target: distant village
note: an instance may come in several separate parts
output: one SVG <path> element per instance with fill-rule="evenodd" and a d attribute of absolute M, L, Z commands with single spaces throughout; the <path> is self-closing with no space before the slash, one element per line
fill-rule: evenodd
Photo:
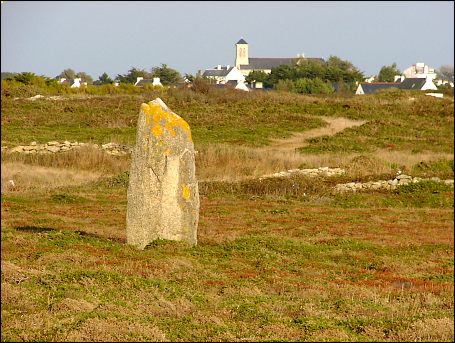
<path fill-rule="evenodd" d="M 327 61 L 319 57 L 308 57 L 303 54 L 299 54 L 295 57 L 278 58 L 262 57 L 250 57 L 249 45 L 242 37 L 235 45 L 235 65 L 219 65 L 198 72 L 198 76 L 206 80 L 216 88 L 231 88 L 244 91 L 272 89 L 270 85 L 265 85 L 263 81 L 250 75 L 270 75 L 279 68 L 293 68 L 314 62 L 324 66 Z M 431 67 L 423 62 L 418 62 L 411 65 L 398 75 L 394 75 L 393 81 L 379 82 L 378 76 L 364 77 L 362 73 L 357 72 L 354 83 L 351 78 L 350 89 L 351 95 L 354 90 L 356 95 L 363 95 L 373 93 L 380 90 L 391 88 L 407 90 L 416 90 L 425 91 L 425 94 L 437 97 L 443 97 L 443 93 L 437 92 L 439 87 L 443 86 L 453 88 L 453 66 L 451 66 L 451 77 L 443 78 Z M 147 85 L 159 87 L 163 85 L 162 79 L 144 71 L 132 68 L 127 81 L 125 76 L 119 75 L 112 81 L 105 72 L 93 85 L 108 83 L 118 87 L 120 83 L 129 83 L 139 87 Z M 56 78 L 59 84 L 65 84 L 72 88 L 77 88 L 88 85 L 86 73 L 79 73 L 69 77 L 62 74 Z M 186 75 L 180 83 L 190 87 L 193 80 Z M 331 87 L 336 83 L 334 79 L 323 81 Z M 350 62 L 339 60 L 342 65 Z M 107 82 L 99 82 L 104 77 Z M 303 91 L 300 93 L 312 93 Z"/>
<path fill-rule="evenodd" d="M 378 90 L 388 88 L 395 88 L 407 90 L 416 90 L 427 91 L 438 90 L 437 86 L 444 85 L 448 85 L 453 88 L 455 84 L 451 81 L 438 79 L 434 69 L 422 62 L 418 62 L 405 69 L 401 75 L 396 75 L 394 78 L 394 82 L 374 82 L 374 77 L 369 78 L 359 84 L 355 94 L 360 95 L 372 93 Z M 443 93 L 426 92 L 427 95 L 438 97 L 443 97 Z"/>
<path fill-rule="evenodd" d="M 251 89 L 262 89 L 264 85 L 260 82 L 256 82 L 248 86 L 245 83 L 245 77 L 254 71 L 262 71 L 269 74 L 273 68 L 282 65 L 294 65 L 298 59 L 323 61 L 323 58 L 308 58 L 301 54 L 293 58 L 250 58 L 248 44 L 244 39 L 240 39 L 236 44 L 236 55 L 235 66 L 225 66 L 219 65 L 214 68 L 205 70 L 202 75 L 207 78 L 214 80 L 216 84 L 223 85 L 232 85 L 234 88 L 247 91 Z M 395 75 L 394 82 L 374 82 L 375 76 L 367 78 L 363 82 L 359 82 L 355 94 L 358 95 L 370 94 L 381 89 L 390 88 L 395 88 L 409 90 L 420 90 L 425 91 L 438 90 L 437 86 L 445 84 L 454 87 L 453 81 L 438 79 L 435 70 L 422 62 L 418 62 L 405 69 L 401 75 Z M 426 94 L 438 97 L 442 97 L 443 93 L 436 93 L 428 92 Z"/>

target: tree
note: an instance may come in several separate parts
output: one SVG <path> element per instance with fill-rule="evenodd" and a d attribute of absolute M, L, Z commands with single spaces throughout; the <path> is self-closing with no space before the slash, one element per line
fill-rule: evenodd
<path fill-rule="evenodd" d="M 244 78 L 246 82 L 251 85 L 255 82 L 262 82 L 264 87 L 267 88 L 272 87 L 272 84 L 270 80 L 270 74 L 268 74 L 263 71 L 257 70 L 255 70 L 251 72 Z"/>
<path fill-rule="evenodd" d="M 177 71 L 173 69 L 168 67 L 166 64 L 162 64 L 161 67 L 156 67 L 152 68 L 152 77 L 158 77 L 160 78 L 160 82 L 165 86 L 170 85 L 182 80 L 182 78 L 181 74 Z"/>
<path fill-rule="evenodd" d="M 334 88 L 327 82 L 317 77 L 312 79 L 308 78 L 303 78 L 297 79 L 294 83 L 294 88 L 295 92 L 303 94 L 330 94 L 334 92 Z"/>
<path fill-rule="evenodd" d="M 185 79 L 190 82 L 193 82 L 195 80 L 195 76 L 194 76 L 191 74 L 185 73 L 184 75 L 184 79 Z"/>
<path fill-rule="evenodd" d="M 49 78 L 43 75 L 38 76 L 32 72 L 23 72 L 15 75 L 12 79 L 13 80 L 21 83 L 25 85 L 31 85 L 40 86 L 38 87 L 44 86 L 50 82 Z"/>
<path fill-rule="evenodd" d="M 303 81 L 299 81 L 300 89 L 307 89 L 307 85 L 311 84 L 312 92 L 319 93 L 331 93 L 334 89 L 335 85 L 341 85 L 350 91 L 354 90 L 356 86 L 356 81 L 359 82 L 363 80 L 364 76 L 352 63 L 335 56 L 331 56 L 327 61 L 316 61 L 300 59 L 298 64 L 290 66 L 288 65 L 281 65 L 275 68 L 272 68 L 271 72 L 267 77 L 267 82 L 276 89 L 293 89 L 297 80 L 302 79 L 306 79 Z M 254 75 L 252 71 L 246 80 L 259 79 L 261 74 L 257 72 Z M 312 83 L 307 80 L 317 80 Z M 285 80 L 291 81 L 293 85 L 286 81 Z"/>
<path fill-rule="evenodd" d="M 122 75 L 118 74 L 116 78 L 116 80 L 122 83 L 132 83 L 132 84 L 136 83 L 138 77 L 143 77 L 144 79 L 151 78 L 152 75 L 143 69 L 137 69 L 133 67 L 127 72 L 129 73 Z"/>
<path fill-rule="evenodd" d="M 98 81 L 97 79 L 94 83 L 95 85 L 112 84 L 113 82 L 113 81 L 105 71 L 103 74 L 99 76 Z"/>
<path fill-rule="evenodd" d="M 24 84 L 26 85 L 31 84 L 36 77 L 38 76 L 31 72 L 23 72 L 18 74 L 13 77 L 14 80 Z"/>
<path fill-rule="evenodd" d="M 363 81 L 364 77 L 363 73 L 358 70 L 351 62 L 344 60 L 336 56 L 330 56 L 326 64 L 327 70 L 328 68 L 332 72 L 332 76 L 336 76 L 338 79 L 327 79 L 333 83 L 338 83 L 342 82 L 346 85 L 352 90 L 355 89 L 356 81 L 359 82 Z"/>
<path fill-rule="evenodd" d="M 318 78 L 323 78 L 324 76 L 324 68 L 325 70 L 323 63 L 319 62 L 320 61 L 305 60 L 301 60 L 299 64 L 296 67 L 296 72 L 297 70 L 296 77 L 299 78 L 311 78 L 309 79 Z"/>
<path fill-rule="evenodd" d="M 296 79 L 296 68 L 292 66 L 285 65 L 281 65 L 276 67 L 272 68 L 269 78 L 270 82 L 274 85 L 276 86 L 277 85 L 279 80 L 292 80 Z M 281 84 L 279 89 L 285 88 L 287 87 L 283 84 Z"/>
<path fill-rule="evenodd" d="M 76 77 L 81 78 L 81 82 L 87 82 L 87 84 L 89 84 L 93 83 L 93 78 L 91 76 L 84 72 L 78 72 L 76 75 Z"/>
<path fill-rule="evenodd" d="M 11 72 L 1 72 L 1 80 L 12 80 L 17 73 Z"/>
<path fill-rule="evenodd" d="M 401 72 L 397 67 L 396 63 L 391 64 L 393 65 L 387 66 L 383 66 L 380 70 L 377 79 L 380 82 L 394 82 L 394 77 L 401 74 Z"/>
<path fill-rule="evenodd" d="M 450 65 L 443 65 L 436 71 L 439 78 L 440 78 L 443 80 L 454 81 L 454 67 Z"/>
<path fill-rule="evenodd" d="M 64 70 L 56 77 L 61 78 L 65 78 L 67 80 L 74 80 L 76 77 L 76 73 L 73 69 L 69 68 Z"/>

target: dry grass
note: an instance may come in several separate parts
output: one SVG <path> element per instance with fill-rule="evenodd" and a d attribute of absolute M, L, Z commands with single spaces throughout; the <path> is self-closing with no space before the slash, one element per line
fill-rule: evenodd
<path fill-rule="evenodd" d="M 116 174 L 128 170 L 130 162 L 129 156 L 120 157 L 110 155 L 100 149 L 90 145 L 82 146 L 82 147 L 65 152 L 54 154 L 42 154 L 2 153 L 2 162 L 17 162 L 39 166 L 61 168 L 68 168 L 77 170 L 96 171 L 101 171 L 107 174 Z"/>
<path fill-rule="evenodd" d="M 302 163 L 303 159 L 299 156 L 292 152 L 287 152 L 265 151 L 254 148 L 234 146 L 225 144 L 218 144 L 205 147 L 199 150 L 196 161 L 197 165 L 198 178 L 202 181 L 235 181 L 251 177 L 258 177 L 273 172 L 294 168 Z"/>
<path fill-rule="evenodd" d="M 24 192 L 35 190 L 49 190 L 64 186 L 77 186 L 97 179 L 104 174 L 100 171 L 88 171 L 73 169 L 37 166 L 26 164 L 19 162 L 6 162 L 1 164 L 1 193 Z"/>
<path fill-rule="evenodd" d="M 340 167 L 345 169 L 349 176 L 355 179 L 373 175 L 395 175 L 399 168 L 403 172 L 410 172 L 413 166 L 421 162 L 429 163 L 440 160 L 453 160 L 453 155 L 445 153 L 423 152 L 414 154 L 407 151 L 389 151 L 385 149 L 378 150 L 373 153 L 358 153 L 336 154 L 331 153 L 313 154 L 296 153 L 292 149 L 279 151 L 274 149 L 234 146 L 226 144 L 214 144 L 200 149 L 196 159 L 198 176 L 199 181 L 235 181 L 262 176 L 268 174 L 298 168 Z"/>
<path fill-rule="evenodd" d="M 78 149 L 62 153 L 54 154 L 15 154 L 6 153 L 2 154 L 1 173 L 1 190 L 2 194 L 6 192 L 15 192 L 35 190 L 48 190 L 66 186 L 75 186 L 96 180 L 103 176 L 112 176 L 128 170 L 130 163 L 130 156 L 119 157 L 113 156 L 101 150 L 91 146 L 85 146 Z"/>
<path fill-rule="evenodd" d="M 453 341 L 454 337 L 454 320 L 450 318 L 435 318 L 433 319 L 423 319 L 418 321 L 414 323 L 408 328 L 396 334 L 396 341 L 425 341 L 429 342 L 442 341 Z"/>
<path fill-rule="evenodd" d="M 424 152 L 414 153 L 407 151 L 392 151 L 385 149 L 380 149 L 372 153 L 348 153 L 344 154 L 322 153 L 317 154 L 313 153 L 305 154 L 296 152 L 292 149 L 277 149 L 266 147 L 258 148 L 225 144 L 212 144 L 201 147 L 196 157 L 198 181 L 236 181 L 259 177 L 264 175 L 296 168 L 304 168 L 335 167 L 344 168 L 352 178 L 357 179 L 374 175 L 395 175 L 398 169 L 408 173 L 414 165 L 422 162 L 429 163 L 440 160 L 453 160 L 453 155 L 445 153 Z M 111 156 L 100 150 L 89 147 L 85 147 L 78 150 L 54 155 L 38 155 L 2 154 L 2 192 L 7 190 L 6 181 L 13 179 L 17 186 L 16 179 L 28 175 L 29 182 L 22 182 L 21 188 L 25 189 L 28 183 L 41 183 L 51 185 L 51 180 L 44 181 L 43 176 L 47 173 L 49 178 L 56 177 L 56 188 L 68 178 L 68 185 L 78 184 L 77 180 L 82 180 L 90 181 L 102 175 L 107 176 L 121 173 L 129 169 L 130 163 L 130 156 L 120 157 Z M 67 173 L 81 174 L 69 177 Z M 33 176 L 35 169 L 38 174 Z M 58 171 L 62 174 L 58 177 Z"/>

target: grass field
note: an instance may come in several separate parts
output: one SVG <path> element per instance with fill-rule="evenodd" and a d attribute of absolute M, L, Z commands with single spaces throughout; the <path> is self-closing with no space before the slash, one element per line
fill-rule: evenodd
<path fill-rule="evenodd" d="M 159 97 L 190 124 L 198 153 L 196 162 L 201 202 L 197 247 L 171 241 L 156 241 L 141 252 L 125 243 L 126 197 L 130 157 L 116 157 L 88 148 L 52 156 L 37 156 L 2 153 L 1 262 L 2 341 L 454 341 L 454 247 L 453 186 L 433 181 L 400 187 L 395 190 L 340 194 L 332 193 L 336 183 L 394 178 L 398 169 L 412 176 L 454 179 L 454 98 L 437 99 L 416 93 L 386 92 L 372 96 L 350 97 L 313 97 L 271 92 L 264 93 L 212 92 L 206 95 L 185 90 L 145 91 L 141 94 L 76 97 L 60 100 L 16 100 L 2 96 L 2 147 L 50 140 L 134 144 L 139 105 Z M 323 117 L 365 120 L 365 124 L 336 133 L 307 139 L 296 152 L 275 152 L 271 149 L 274 139 L 290 137 L 293 132 L 306 132 L 324 126 Z M 257 180 L 256 176 L 292 168 L 315 168 L 324 166 L 345 168 L 346 175 L 320 178 L 298 177 Z M 7 183 L 14 179 L 14 188 Z"/>

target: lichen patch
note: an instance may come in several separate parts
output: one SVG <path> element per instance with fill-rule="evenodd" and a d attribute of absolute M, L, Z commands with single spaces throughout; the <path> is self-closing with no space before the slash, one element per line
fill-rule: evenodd
<path fill-rule="evenodd" d="M 143 103 L 141 106 L 141 110 L 146 114 L 146 123 L 150 128 L 155 137 L 158 138 L 163 134 L 165 129 L 171 137 L 175 137 L 176 133 L 175 129 L 180 128 L 186 135 L 189 140 L 192 141 L 191 131 L 189 126 L 187 122 L 179 116 L 174 113 L 165 111 L 160 105 L 150 102 L 147 104 Z"/>
<path fill-rule="evenodd" d="M 182 184 L 182 196 L 185 200 L 189 200 L 190 196 L 191 193 L 189 188 L 186 184 Z"/>

